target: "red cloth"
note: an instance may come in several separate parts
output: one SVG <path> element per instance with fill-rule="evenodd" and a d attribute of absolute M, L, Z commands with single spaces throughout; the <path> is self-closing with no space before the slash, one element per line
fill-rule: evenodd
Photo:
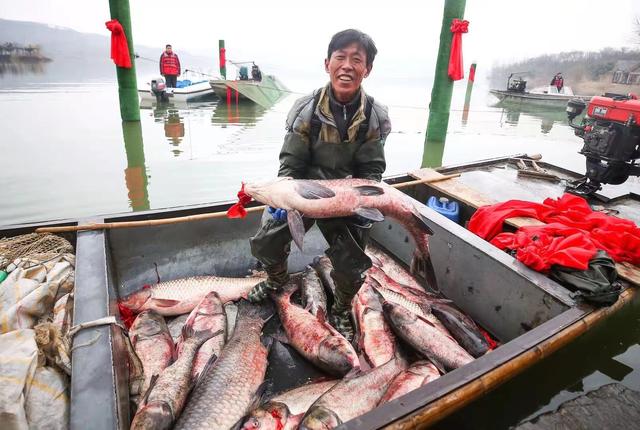
<path fill-rule="evenodd" d="M 585 264 L 593 255 L 592 249 L 603 249 L 617 262 L 628 262 L 640 266 L 640 229 L 633 222 L 593 211 L 583 198 L 570 194 L 565 194 L 557 199 L 546 198 L 542 204 L 518 200 L 513 200 L 479 208 L 469 222 L 468 227 L 470 231 L 504 249 L 517 249 L 516 257 L 532 267 L 543 267 L 547 264 L 561 264 L 569 267 L 586 268 Z M 519 216 L 532 217 L 548 224 L 544 226 L 521 227 L 516 233 L 500 233 L 505 219 Z M 572 237 L 581 234 L 582 238 Z"/>
<path fill-rule="evenodd" d="M 231 207 L 229 209 L 227 212 L 227 218 L 242 218 L 246 217 L 247 212 L 244 206 L 252 201 L 252 197 L 247 194 L 244 190 L 245 185 L 243 182 L 241 189 L 237 194 L 239 201 Z"/>
<path fill-rule="evenodd" d="M 160 65 L 160 74 L 163 75 L 177 76 L 181 74 L 181 67 L 180 62 L 178 57 L 175 53 L 171 53 L 170 55 L 165 52 L 164 51 L 161 55 L 159 63 Z"/>
<path fill-rule="evenodd" d="M 118 20 L 113 19 L 105 23 L 108 30 L 111 31 L 111 57 L 117 66 L 125 68 L 130 68 L 132 67 L 130 54 L 126 37 L 122 26 Z"/>
<path fill-rule="evenodd" d="M 462 53 L 462 33 L 468 33 L 468 26 L 469 22 L 466 20 L 460 20 L 454 17 L 450 29 L 453 34 L 450 53 L 448 72 L 450 79 L 454 80 L 459 80 L 464 77 Z"/>

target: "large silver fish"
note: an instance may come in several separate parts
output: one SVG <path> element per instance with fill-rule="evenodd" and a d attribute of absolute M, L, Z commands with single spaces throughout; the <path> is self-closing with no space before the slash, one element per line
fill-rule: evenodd
<path fill-rule="evenodd" d="M 132 345 L 136 353 L 142 364 L 144 371 L 144 382 L 140 390 L 141 395 L 145 394 L 150 384 L 152 377 L 161 373 L 173 360 L 175 353 L 173 341 L 168 328 L 163 317 L 154 312 L 149 310 L 139 314 L 133 323 L 129 331 L 129 337 Z"/>
<path fill-rule="evenodd" d="M 440 374 L 436 367 L 430 361 L 422 360 L 414 363 L 407 369 L 399 373 L 390 384 L 379 404 L 382 404 L 400 397 L 438 378 Z"/>
<path fill-rule="evenodd" d="M 296 430 L 303 416 L 312 404 L 322 395 L 335 385 L 339 381 L 335 380 L 309 384 L 293 389 L 277 395 L 251 412 L 245 420 L 241 430 Z"/>
<path fill-rule="evenodd" d="M 164 370 L 157 378 L 150 388 L 132 421 L 131 430 L 169 430 L 175 420 L 180 414 L 192 385 L 191 371 L 194 358 L 201 345 L 213 336 L 221 334 L 205 330 L 194 332 L 192 325 L 185 325 L 183 332 L 182 352 L 175 362 Z"/>
<path fill-rule="evenodd" d="M 217 292 L 213 291 L 208 293 L 190 314 L 185 323 L 184 327 L 190 327 L 196 333 L 207 330 L 217 334 L 205 342 L 198 350 L 192 366 L 192 380 L 196 380 L 198 376 L 206 366 L 212 356 L 219 356 L 226 341 L 226 333 L 227 323 L 225 311 Z M 182 355 L 182 351 L 185 340 L 182 335 L 176 344 L 176 352 L 178 357 Z"/>
<path fill-rule="evenodd" d="M 417 254 L 423 263 L 427 280 L 432 287 L 437 289 L 436 279 L 429 253 L 428 236 L 433 233 L 419 209 L 418 203 L 400 191 L 382 182 L 361 179 L 315 180 L 300 180 L 284 177 L 265 183 L 248 183 L 244 185 L 240 202 L 228 210 L 228 217 L 242 217 L 246 212 L 238 206 L 242 206 L 243 197 L 247 195 L 264 204 L 274 207 L 287 209 L 287 220 L 292 237 L 297 246 L 302 249 L 305 232 L 302 216 L 319 219 L 326 218 L 347 217 L 357 215 L 372 221 L 382 221 L 385 215 L 393 218 L 402 224 L 412 236 L 416 244 Z"/>
<path fill-rule="evenodd" d="M 378 296 L 372 289 L 369 280 L 365 280 L 365 282 L 353 300 L 353 313 L 357 331 L 357 344 L 360 352 L 371 367 L 377 367 L 387 362 L 394 357 L 397 347 L 396 339 L 390 327 L 386 321 L 383 312 L 382 305 Z"/>
<path fill-rule="evenodd" d="M 451 370 L 462 366 L 474 360 L 453 338 L 439 330 L 429 321 L 397 304 L 385 301 L 383 307 L 386 316 L 395 333 L 417 351 L 434 363 L 443 374 L 447 368 Z"/>
<path fill-rule="evenodd" d="M 315 315 L 317 315 L 320 310 L 326 315 L 327 313 L 327 298 L 322 283 L 315 270 L 308 266 L 303 273 L 301 281 L 302 303 L 308 311 Z"/>
<path fill-rule="evenodd" d="M 253 287 L 265 278 L 254 276 L 243 278 L 233 278 L 213 276 L 195 276 L 163 282 L 154 285 L 148 286 L 121 299 L 118 303 L 122 313 L 129 311 L 135 314 L 148 309 L 154 310 L 161 315 L 168 316 L 179 315 L 191 312 L 207 293 L 215 290 L 223 303 L 234 301 L 244 298 Z"/>
<path fill-rule="evenodd" d="M 331 261 L 328 257 L 324 256 L 316 256 L 311 265 L 316 271 L 325 289 L 325 292 L 329 291 L 331 294 L 331 301 L 335 293 L 336 288 L 334 280 L 331 276 L 331 272 L 333 268 Z"/>
<path fill-rule="evenodd" d="M 264 323 L 274 312 L 264 304 L 259 306 L 243 301 L 239 306 L 238 319 L 233 335 L 214 364 L 204 372 L 193 391 L 185 408 L 175 426 L 175 430 L 199 430 L 210 429 L 223 430 L 233 428 L 256 404 L 260 396 L 260 389 L 266 372 L 269 343 L 266 347 L 261 343 L 261 333 Z"/>
<path fill-rule="evenodd" d="M 432 313 L 438 318 L 463 348 L 476 358 L 482 356 L 490 350 L 490 345 L 474 321 L 457 309 L 444 303 L 435 303 L 431 305 Z"/>
<path fill-rule="evenodd" d="M 309 409 L 305 415 L 299 427 L 300 430 L 325 430 L 332 429 L 343 423 L 374 409 L 384 394 L 390 381 L 400 372 L 408 367 L 406 361 L 398 356 L 383 365 L 372 369 L 356 376 L 345 378 L 317 400 Z"/>
<path fill-rule="evenodd" d="M 410 287 L 414 289 L 424 291 L 424 287 L 412 276 L 410 272 L 379 248 L 372 244 L 369 244 L 364 252 L 372 259 L 373 265 L 377 267 L 386 273 L 390 277 L 400 284 Z"/>
<path fill-rule="evenodd" d="M 293 281 L 285 286 L 281 293 L 273 296 L 280 319 L 287 335 L 288 341 L 301 355 L 323 370 L 339 376 L 343 376 L 360 366 L 359 360 L 355 351 L 349 342 L 326 321 L 324 312 L 320 311 L 316 316 L 296 305 L 291 303 L 290 297 L 298 288 Z"/>

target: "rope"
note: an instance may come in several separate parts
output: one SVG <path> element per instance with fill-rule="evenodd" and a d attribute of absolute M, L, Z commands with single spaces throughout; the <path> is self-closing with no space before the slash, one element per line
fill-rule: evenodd
<path fill-rule="evenodd" d="M 97 327 L 105 325 L 114 325 L 122 329 L 126 333 L 127 331 L 125 327 L 116 320 L 115 316 L 107 316 L 95 320 L 82 323 L 75 325 L 69 330 L 68 335 L 71 339 L 78 331 L 89 328 Z"/>

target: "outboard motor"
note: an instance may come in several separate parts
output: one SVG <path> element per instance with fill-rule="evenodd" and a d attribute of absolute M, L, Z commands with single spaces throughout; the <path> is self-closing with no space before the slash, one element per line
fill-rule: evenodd
<path fill-rule="evenodd" d="M 640 176 L 640 167 L 637 162 L 640 157 L 640 102 L 634 94 L 624 95 L 606 93 L 603 97 L 596 96 L 591 99 L 588 106 L 587 114 L 580 125 L 574 125 L 573 121 L 587 106 L 585 102 L 579 99 L 570 99 L 566 109 L 570 125 L 574 130 L 576 135 L 584 139 L 584 144 L 579 153 L 586 157 L 586 172 L 585 177 L 573 182 L 567 187 L 567 191 L 579 195 L 589 195 L 601 189 L 601 184 L 622 184 L 631 176 Z"/>
<path fill-rule="evenodd" d="M 170 94 L 167 91 L 166 84 L 164 78 L 160 77 L 151 80 L 151 92 L 156 98 L 157 102 L 168 102 Z"/>

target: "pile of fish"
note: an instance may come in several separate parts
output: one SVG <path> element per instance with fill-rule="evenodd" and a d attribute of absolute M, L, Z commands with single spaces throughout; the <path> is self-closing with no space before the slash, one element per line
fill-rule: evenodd
<path fill-rule="evenodd" d="M 133 351 L 130 392 L 135 403 L 131 429 L 276 429 L 280 430 L 333 428 L 432 381 L 444 373 L 465 365 L 491 350 L 486 336 L 476 324 L 447 300 L 426 291 L 403 266 L 378 249 L 370 247 L 366 250 L 374 263 L 353 302 L 353 316 L 357 334 L 352 345 L 327 322 L 335 286 L 331 277 L 331 261 L 326 257 L 318 257 L 304 272 L 293 275 L 290 283 L 262 304 L 255 305 L 243 300 L 249 290 L 264 278 L 259 276 L 242 278 L 197 277 L 155 284 L 124 298 L 119 303 L 121 314 L 132 319 L 129 335 Z M 285 344 L 327 376 L 267 398 L 263 397 L 271 344 L 275 341 Z M 275 334 L 263 334 L 264 323 L 273 317 L 280 322 Z"/>

